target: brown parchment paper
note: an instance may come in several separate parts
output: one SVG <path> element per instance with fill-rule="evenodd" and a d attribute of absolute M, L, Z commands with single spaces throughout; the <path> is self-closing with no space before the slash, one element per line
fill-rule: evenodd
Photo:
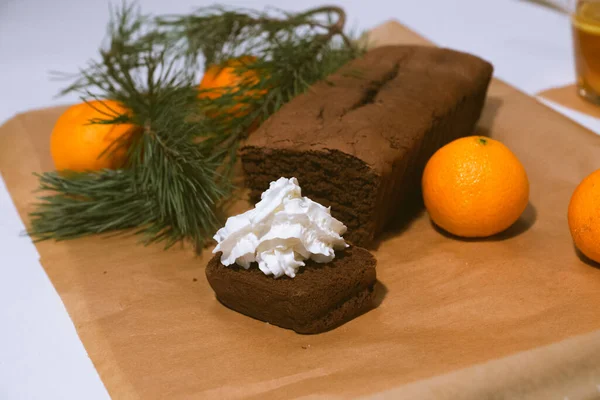
<path fill-rule="evenodd" d="M 204 268 L 210 252 L 198 256 L 189 248 L 175 248 L 165 252 L 161 246 L 137 246 L 134 236 L 93 237 L 64 242 L 44 242 L 37 244 L 42 264 L 64 302 L 82 341 L 108 390 L 115 399 L 278 398 L 341 398 L 375 395 L 379 398 L 549 398 L 590 399 L 597 395 L 600 382 L 600 269 L 577 256 L 567 227 L 566 212 L 571 193 L 582 178 L 600 166 L 600 138 L 504 83 L 494 80 L 478 131 L 505 142 L 525 165 L 531 182 L 531 204 L 516 225 L 497 238 L 479 241 L 460 241 L 435 231 L 425 214 L 385 235 L 375 252 L 382 304 L 377 308 L 331 332 L 306 337 L 245 317 L 218 304 L 205 279 Z M 52 169 L 47 142 L 53 125 L 63 107 L 22 113 L 0 128 L 0 171 L 25 222 L 37 183 L 31 172 Z M 420 42 L 424 41 L 394 21 L 375 29 L 370 36 L 376 44 Z"/>
<path fill-rule="evenodd" d="M 578 90 L 576 84 L 572 84 L 564 86 L 551 88 L 540 92 L 538 95 L 542 98 L 552 101 L 565 107 L 578 111 L 596 118 L 600 118 L 600 106 L 592 103 L 579 96 L 577 92 Z"/>

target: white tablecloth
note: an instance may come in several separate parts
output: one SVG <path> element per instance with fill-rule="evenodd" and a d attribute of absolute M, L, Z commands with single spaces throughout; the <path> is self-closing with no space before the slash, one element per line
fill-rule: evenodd
<path fill-rule="evenodd" d="M 19 236 L 24 229 L 4 185 L 0 180 L 0 325 L 0 399 L 105 399 L 108 395 L 81 343 L 62 303 L 39 263 L 37 252 L 28 238 Z M 337 2 L 347 10 L 350 26 L 362 31 L 393 17 L 439 45 L 475 53 L 494 63 L 496 76 L 532 95 L 544 89 L 574 82 L 570 27 L 568 17 L 557 12 L 528 2 L 515 0 L 341 0 Z M 108 2 L 104 0 L 0 0 L 0 123 L 15 114 L 32 109 L 77 101 L 75 95 L 58 99 L 54 97 L 64 83 L 49 80 L 49 71 L 74 71 L 96 54 L 96 50 L 104 35 L 109 12 Z M 214 2 L 201 0 L 181 0 L 172 2 L 161 0 L 138 0 L 143 10 L 152 13 L 181 13 Z M 229 1 L 228 5 L 259 8 L 272 3 L 282 9 L 299 10 L 323 4 L 313 0 L 284 0 L 272 1 Z M 549 104 L 599 134 L 600 124 L 598 120 L 553 104 Z"/>

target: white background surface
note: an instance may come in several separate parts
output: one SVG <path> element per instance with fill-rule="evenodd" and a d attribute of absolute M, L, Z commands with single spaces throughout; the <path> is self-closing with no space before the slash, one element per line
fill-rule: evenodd
<path fill-rule="evenodd" d="M 60 299 L 39 263 L 37 252 L 28 239 L 18 236 L 24 228 L 0 179 L 0 399 L 104 399 L 108 395 L 76 334 L 74 327 Z M 440 45 L 471 52 L 487 59 L 494 64 L 496 76 L 532 95 L 541 90 L 574 82 L 570 27 L 568 17 L 537 5 L 516 0 L 340 0 L 338 4 L 346 9 L 351 27 L 365 30 L 393 17 Z M 49 70 L 74 71 L 94 55 L 104 35 L 109 9 L 107 0 L 0 0 L 0 123 L 22 111 L 76 101 L 75 97 L 53 98 L 63 84 L 49 80 Z M 144 12 L 159 13 L 180 13 L 214 3 L 201 0 L 139 0 Z M 225 4 L 256 8 L 272 5 L 289 10 L 299 10 L 324 3 L 310 0 L 229 1 Z M 553 105 L 559 110 L 600 134 L 599 120 Z"/>

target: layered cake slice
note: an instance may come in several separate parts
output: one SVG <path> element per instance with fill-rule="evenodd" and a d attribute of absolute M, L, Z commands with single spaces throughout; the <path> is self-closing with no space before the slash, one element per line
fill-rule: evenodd
<path fill-rule="evenodd" d="M 387 46 L 370 51 L 363 57 L 355 60 L 327 79 L 285 105 L 252 134 L 242 149 L 241 154 L 246 183 L 255 198 L 280 176 L 296 176 L 306 195 L 325 206 L 331 206 L 333 215 L 348 227 L 347 239 L 357 245 L 368 245 L 389 222 L 414 210 L 412 206 L 420 197 L 420 180 L 426 162 L 437 149 L 455 139 L 472 133 L 481 112 L 492 73 L 492 65 L 474 56 L 446 49 L 416 46 Z"/>
<path fill-rule="evenodd" d="M 357 316 L 373 307 L 374 287 L 376 280 L 376 260 L 367 250 L 347 244 L 342 237 L 347 227 L 331 216 L 330 210 L 302 195 L 296 179 L 281 178 L 271 184 L 254 208 L 243 214 L 229 218 L 225 226 L 216 233 L 215 239 L 218 243 L 214 251 L 215 255 L 206 266 L 207 280 L 221 303 L 230 308 L 251 317 L 304 334 L 313 334 L 330 330 Z"/>

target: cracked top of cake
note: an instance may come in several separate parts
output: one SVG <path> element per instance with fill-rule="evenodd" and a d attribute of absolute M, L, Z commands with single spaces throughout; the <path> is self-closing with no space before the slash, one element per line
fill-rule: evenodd
<path fill-rule="evenodd" d="M 287 149 L 297 151 L 339 151 L 357 157 L 377 173 L 386 173 L 391 169 L 392 163 L 411 148 L 416 136 L 406 133 L 428 131 L 436 121 L 436 117 L 446 115 L 457 103 L 457 98 L 480 92 L 482 85 L 487 87 L 492 71 L 491 65 L 478 57 L 452 50 L 420 46 L 385 46 L 370 51 L 364 56 L 341 68 L 338 72 L 312 87 L 306 92 L 285 105 L 250 136 L 245 146 L 269 149 Z"/>

